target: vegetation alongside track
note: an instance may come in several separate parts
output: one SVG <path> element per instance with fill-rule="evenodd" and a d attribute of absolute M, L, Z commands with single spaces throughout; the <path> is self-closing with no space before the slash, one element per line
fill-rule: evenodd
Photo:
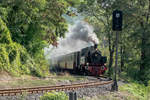
<path fill-rule="evenodd" d="M 60 93 L 56 92 L 50 92 L 52 93 L 47 93 L 40 97 L 40 100 L 68 100 L 70 98 L 63 92 L 58 92 Z"/>
<path fill-rule="evenodd" d="M 150 87 L 149 89 L 150 83 L 148 87 L 144 86 L 144 84 L 140 84 L 136 82 L 131 82 L 127 84 L 122 85 L 124 86 L 120 86 L 120 88 L 119 88 L 121 92 L 127 92 L 127 93 L 132 95 L 133 99 L 131 100 L 148 100 L 150 97 Z"/>

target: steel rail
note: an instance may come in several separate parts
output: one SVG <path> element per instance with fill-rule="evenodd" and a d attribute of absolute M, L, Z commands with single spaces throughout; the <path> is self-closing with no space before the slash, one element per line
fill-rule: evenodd
<path fill-rule="evenodd" d="M 100 81 L 91 82 L 81 83 L 66 85 L 49 86 L 38 87 L 26 88 L 9 89 L 1 89 L 0 92 L 0 96 L 6 96 L 4 95 L 10 96 L 19 94 L 28 93 L 34 93 L 45 92 L 54 91 L 52 90 L 57 91 L 62 91 L 69 90 L 73 90 L 81 88 L 93 87 L 101 85 L 105 85 L 113 83 L 112 79 L 111 81 L 104 82 Z"/>

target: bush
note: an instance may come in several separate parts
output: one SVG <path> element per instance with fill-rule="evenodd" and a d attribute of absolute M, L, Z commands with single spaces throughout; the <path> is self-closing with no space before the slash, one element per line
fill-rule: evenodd
<path fill-rule="evenodd" d="M 48 65 L 44 57 L 44 53 L 42 49 L 43 47 L 44 46 L 40 46 L 40 47 L 39 50 L 36 49 L 36 56 L 34 56 L 31 54 L 29 52 L 24 46 L 20 44 L 13 41 L 12 40 L 9 29 L 8 29 L 6 25 L 0 17 L 0 19 L 0 52 L 0 71 L 5 71 L 9 73 L 14 76 L 18 76 L 24 74 L 28 74 L 37 76 L 42 77 L 46 76 L 48 74 L 49 70 Z M 42 45 L 46 44 L 42 42 L 41 44 Z M 39 46 L 35 45 L 38 47 L 39 47 Z"/>
<path fill-rule="evenodd" d="M 148 85 L 146 89 L 147 89 L 147 100 L 148 100 L 149 97 L 150 99 L 150 81 L 149 79 Z"/>
<path fill-rule="evenodd" d="M 131 66 L 133 67 L 128 67 L 127 70 L 127 76 L 135 80 L 139 80 L 139 75 L 138 71 L 139 73 L 138 66 Z"/>
<path fill-rule="evenodd" d="M 146 92 L 147 88 L 144 84 L 140 84 L 137 82 L 132 82 L 127 84 L 126 84 L 118 88 L 122 91 L 126 91 L 131 94 L 132 94 L 134 98 L 137 98 L 134 100 L 148 100 L 146 99 L 147 97 L 147 90 Z"/>
<path fill-rule="evenodd" d="M 40 97 L 40 100 L 68 100 L 70 98 L 63 92 L 53 92 L 55 91 L 47 93 Z"/>

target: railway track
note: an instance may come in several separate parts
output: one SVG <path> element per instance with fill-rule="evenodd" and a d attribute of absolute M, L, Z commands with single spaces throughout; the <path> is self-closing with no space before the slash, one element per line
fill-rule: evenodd
<path fill-rule="evenodd" d="M 73 90 L 81 88 L 93 87 L 97 86 L 110 84 L 114 82 L 111 80 L 109 81 L 95 81 L 83 83 L 74 84 L 66 85 L 49 86 L 41 87 L 25 88 L 9 89 L 4 89 L 2 90 L 1 88 L 0 92 L 0 96 L 9 96 L 20 95 L 24 93 L 31 94 L 36 93 L 40 93 L 54 91 L 60 91 Z"/>

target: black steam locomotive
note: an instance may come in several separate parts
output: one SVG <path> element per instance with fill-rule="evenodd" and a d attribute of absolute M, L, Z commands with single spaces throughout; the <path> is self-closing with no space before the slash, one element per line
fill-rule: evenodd
<path fill-rule="evenodd" d="M 107 59 L 107 57 L 101 55 L 101 52 L 97 49 L 97 45 L 95 44 L 96 45 L 84 48 L 80 51 L 76 52 L 61 56 L 57 58 L 54 58 L 53 61 L 53 65 L 54 65 L 62 69 L 73 69 L 73 71 L 78 72 L 85 74 L 89 74 L 97 76 L 100 75 L 104 74 L 104 73 L 107 69 L 106 65 Z"/>

